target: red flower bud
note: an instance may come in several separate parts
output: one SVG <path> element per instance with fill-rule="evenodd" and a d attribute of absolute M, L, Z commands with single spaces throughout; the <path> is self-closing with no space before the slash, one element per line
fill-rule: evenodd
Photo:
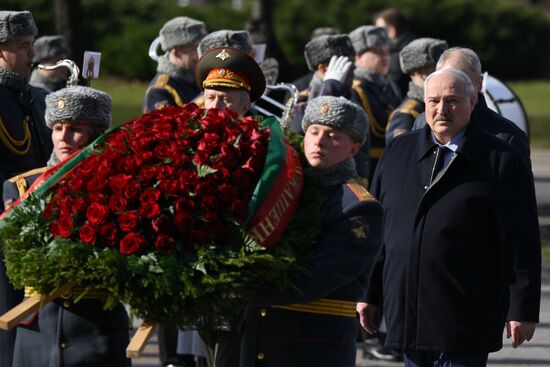
<path fill-rule="evenodd" d="M 146 243 L 145 239 L 140 235 L 134 232 L 132 232 L 127 234 L 121 239 L 119 247 L 121 253 L 125 255 L 130 255 L 141 252 L 145 249 Z"/>

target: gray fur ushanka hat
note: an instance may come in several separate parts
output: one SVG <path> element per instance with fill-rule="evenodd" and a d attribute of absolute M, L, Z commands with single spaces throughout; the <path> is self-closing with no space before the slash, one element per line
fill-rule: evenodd
<path fill-rule="evenodd" d="M 408 74 L 413 71 L 427 67 L 436 65 L 440 56 L 448 47 L 447 41 L 431 38 L 419 38 L 411 42 L 402 49 L 399 54 L 400 66 L 403 73 Z"/>
<path fill-rule="evenodd" d="M 199 42 L 207 33 L 206 27 L 204 22 L 193 19 L 189 17 L 181 16 L 172 19 L 164 24 L 159 33 L 161 46 L 164 51 L 171 49 L 178 46 L 185 46 L 194 43 Z"/>
<path fill-rule="evenodd" d="M 65 37 L 61 35 L 52 35 L 50 36 L 44 36 L 37 38 L 34 44 L 35 51 L 35 55 L 32 62 L 40 62 L 46 59 L 69 53 L 69 50 L 65 40 Z"/>
<path fill-rule="evenodd" d="M 0 11 L 0 44 L 16 40 L 29 35 L 36 36 L 38 31 L 32 15 L 29 11 Z"/>
<path fill-rule="evenodd" d="M 304 54 L 308 68 L 312 71 L 316 70 L 318 65 L 324 63 L 328 64 L 332 56 L 346 56 L 353 60 L 355 52 L 351 41 L 347 34 L 340 34 L 336 35 L 324 35 L 311 40 L 305 45 Z"/>
<path fill-rule="evenodd" d="M 315 98 L 308 102 L 302 122 L 302 128 L 304 133 L 310 125 L 316 124 L 329 126 L 342 131 L 348 134 L 354 142 L 364 143 L 366 139 L 369 125 L 367 116 L 363 109 L 354 103 L 343 97 L 325 96 L 321 96 Z"/>
<path fill-rule="evenodd" d="M 252 50 L 252 46 L 250 44 L 248 39 L 249 35 L 247 31 L 241 30 L 218 30 L 207 35 L 199 42 L 198 49 L 199 55 L 202 55 L 208 51 L 215 48 L 226 47 L 237 49 L 249 54 Z"/>
<path fill-rule="evenodd" d="M 360 26 L 348 34 L 352 42 L 354 48 L 357 55 L 359 55 L 372 48 L 385 45 L 389 46 L 392 43 L 385 28 L 371 25 L 366 25 L 364 26 Z"/>
<path fill-rule="evenodd" d="M 46 96 L 46 106 L 45 117 L 47 126 L 51 128 L 53 124 L 57 122 L 82 123 L 89 123 L 92 127 L 108 130 L 111 125 L 111 110 L 112 106 L 111 97 L 106 93 L 89 87 L 79 86 L 72 86 L 61 89 Z"/>

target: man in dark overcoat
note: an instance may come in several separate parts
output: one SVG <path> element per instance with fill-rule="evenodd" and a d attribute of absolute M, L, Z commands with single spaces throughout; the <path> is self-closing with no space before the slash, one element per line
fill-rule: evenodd
<path fill-rule="evenodd" d="M 528 136 L 518 127 L 512 122 L 499 114 L 488 107 L 482 92 L 483 86 L 483 79 L 481 62 L 477 54 L 471 49 L 460 47 L 446 49 L 440 57 L 436 66 L 436 71 L 446 67 L 451 67 L 462 71 L 469 76 L 478 93 L 477 102 L 473 112 L 479 123 L 484 130 L 509 144 L 517 150 L 530 172 L 531 169 L 530 152 Z M 420 114 L 415 121 L 413 129 L 421 128 L 426 125 L 426 120 L 424 114 Z"/>
<path fill-rule="evenodd" d="M 539 315 L 540 299 L 540 240 L 536 208 L 529 204 L 534 196 L 533 183 L 522 159 L 515 149 L 481 129 L 480 124 L 472 114 L 476 101 L 477 91 L 466 74 L 455 69 L 446 68 L 430 75 L 425 82 L 425 96 L 427 125 L 422 129 L 401 135 L 390 142 L 381 160 L 372 185 L 373 194 L 380 200 L 384 211 L 384 250 L 377 276 L 373 276 L 365 303 L 358 304 L 362 324 L 370 333 L 375 331 L 370 317 L 382 294 L 388 333 L 386 345 L 403 349 L 407 366 L 485 366 L 488 354 L 502 348 L 502 334 L 505 324 L 514 348 L 532 338 Z M 379 270 L 383 270 L 383 284 L 380 275 Z"/>
<path fill-rule="evenodd" d="M 30 11 L 0 11 L 0 182 L 22 172 L 45 165 L 52 150 L 52 144 L 50 138 L 51 131 L 46 127 L 44 116 L 46 91 L 33 87 L 28 84 L 34 54 L 33 41 L 38 31 Z M 22 300 L 23 294 L 14 290 L 6 276 L 2 253 L 0 253 L 0 315 L 16 305 Z M 15 334 L 15 330 L 9 331 L 0 331 L 0 366 L 11 366 L 12 353 Z"/>

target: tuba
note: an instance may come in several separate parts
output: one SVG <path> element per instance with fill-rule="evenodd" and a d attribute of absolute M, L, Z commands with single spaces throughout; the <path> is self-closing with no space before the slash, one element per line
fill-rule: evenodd
<path fill-rule="evenodd" d="M 295 85 L 288 83 L 276 83 L 277 77 L 278 79 L 279 67 L 278 62 L 273 58 L 268 58 L 261 63 L 260 66 L 266 79 L 266 91 L 259 100 L 267 103 L 270 107 L 274 107 L 280 115 L 255 102 L 254 108 L 259 112 L 267 116 L 274 116 L 280 123 L 284 127 L 288 127 L 293 117 L 294 108 L 298 102 L 299 92 Z M 272 90 L 279 90 L 286 91 L 289 96 L 288 100 L 284 104 L 268 95 Z"/>
<path fill-rule="evenodd" d="M 79 67 L 72 60 L 68 59 L 58 61 L 55 65 L 49 66 L 41 64 L 38 65 L 38 68 L 42 70 L 55 70 L 59 68 L 64 67 L 68 69 L 70 74 L 67 82 L 67 86 L 74 86 L 78 85 L 78 80 L 80 72 Z"/>
<path fill-rule="evenodd" d="M 158 62 L 160 56 L 158 54 L 158 48 L 160 44 L 160 36 L 157 36 L 152 42 L 150 45 L 148 52 L 148 56 L 153 60 Z"/>

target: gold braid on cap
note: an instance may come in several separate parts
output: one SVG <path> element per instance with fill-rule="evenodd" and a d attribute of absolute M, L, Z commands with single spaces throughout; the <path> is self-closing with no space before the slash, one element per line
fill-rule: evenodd
<path fill-rule="evenodd" d="M 225 87 L 230 88 L 251 90 L 251 86 L 247 79 L 243 76 L 235 72 L 230 69 L 224 68 L 217 68 L 211 69 L 203 83 L 203 88 L 214 87 Z"/>

